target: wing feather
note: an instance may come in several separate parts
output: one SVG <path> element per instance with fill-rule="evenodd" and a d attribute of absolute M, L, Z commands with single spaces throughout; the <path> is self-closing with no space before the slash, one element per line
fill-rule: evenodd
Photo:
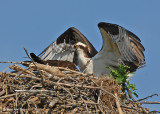
<path fill-rule="evenodd" d="M 95 48 L 93 46 L 82 33 L 75 28 L 73 27 L 72 27 L 67 30 L 61 35 L 52 43 L 43 51 L 38 55 L 44 60 L 60 60 L 74 62 L 75 51 L 74 44 L 78 43 L 76 42 L 81 42 L 87 45 L 87 46 L 89 50 L 89 54 L 90 52 L 91 56 L 94 56 L 97 52 Z"/>
<path fill-rule="evenodd" d="M 119 26 L 118 25 L 119 31 L 119 35 L 117 35 L 117 39 L 119 39 L 118 43 L 117 41 L 115 41 L 117 44 L 119 49 L 122 54 L 123 58 L 124 56 L 123 61 L 132 62 L 138 67 L 144 64 L 145 60 L 143 52 L 145 50 L 143 46 L 140 42 L 141 42 L 139 38 L 135 35 L 129 31 Z M 114 40 L 113 38 L 112 40 Z"/>
<path fill-rule="evenodd" d="M 145 64 L 145 58 L 143 52 L 144 50 L 145 52 L 145 49 L 141 43 L 141 41 L 136 35 L 122 27 L 118 25 L 114 24 L 106 23 L 102 22 L 98 24 L 99 27 L 104 29 L 109 36 L 112 40 L 113 45 L 114 44 L 118 44 L 116 45 L 118 46 L 113 48 L 118 48 L 121 54 L 123 62 L 127 64 L 131 67 L 132 71 L 134 71 L 139 67 Z M 112 44 L 108 45 L 109 46 Z"/>

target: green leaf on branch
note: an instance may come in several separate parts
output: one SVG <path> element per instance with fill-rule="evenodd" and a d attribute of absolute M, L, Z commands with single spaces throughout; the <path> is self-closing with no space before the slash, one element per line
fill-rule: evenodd
<path fill-rule="evenodd" d="M 134 95 L 137 97 L 138 97 L 137 93 L 135 92 L 136 88 L 135 90 L 135 84 L 130 84 L 130 82 L 128 80 L 129 77 L 128 74 L 133 74 L 135 73 L 131 73 L 127 71 L 129 68 L 128 66 L 124 65 L 118 65 L 120 66 L 116 69 L 110 68 L 112 67 L 107 66 L 105 67 L 111 70 L 111 74 L 109 76 L 113 78 L 117 81 L 119 85 L 122 89 L 123 92 L 127 93 L 127 89 Z"/>

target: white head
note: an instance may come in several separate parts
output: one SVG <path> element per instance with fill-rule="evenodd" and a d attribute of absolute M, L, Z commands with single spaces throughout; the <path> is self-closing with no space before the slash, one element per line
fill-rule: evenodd
<path fill-rule="evenodd" d="M 80 46 L 85 47 L 86 47 L 88 46 L 82 43 L 83 42 L 79 42 L 75 44 L 76 49 L 77 48 Z M 76 46 L 77 46 L 78 47 L 76 47 Z"/>
<path fill-rule="evenodd" d="M 88 50 L 87 45 L 84 44 L 80 42 L 79 42 L 74 45 L 76 49 L 77 54 L 80 55 L 78 54 L 82 55 L 80 54 L 85 55 L 86 55 L 86 53 Z"/>
<path fill-rule="evenodd" d="M 91 57 L 90 58 L 90 54 L 89 54 L 87 45 L 84 44 L 80 42 L 79 42 L 74 45 L 76 49 L 76 59 L 77 63 L 76 63 L 79 67 L 82 72 L 86 67 L 87 61 L 89 61 Z"/>

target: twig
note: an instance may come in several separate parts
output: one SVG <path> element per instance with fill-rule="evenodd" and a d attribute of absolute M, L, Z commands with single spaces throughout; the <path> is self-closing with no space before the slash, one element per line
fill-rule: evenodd
<path fill-rule="evenodd" d="M 98 107 L 102 114 L 106 114 L 105 113 L 101 107 L 99 103 L 98 106 Z"/>
<path fill-rule="evenodd" d="M 51 90 L 14 90 L 17 92 L 54 92 Z"/>
<path fill-rule="evenodd" d="M 92 101 L 93 102 L 87 101 L 83 99 L 85 103 L 94 105 L 98 105 L 98 103 L 96 103 Z M 81 100 L 80 103 L 82 103 Z"/>
<path fill-rule="evenodd" d="M 30 78 L 34 80 L 39 80 L 40 81 L 42 79 L 31 75 L 22 75 L 19 77 L 25 77 Z"/>
<path fill-rule="evenodd" d="M 53 85 L 56 85 L 60 87 L 70 94 L 71 98 L 72 98 L 72 102 L 75 103 L 74 100 L 73 96 L 67 89 L 60 85 L 58 84 L 60 83 L 57 83 L 51 82 L 55 84 Z"/>
<path fill-rule="evenodd" d="M 72 110 L 70 114 L 77 114 L 75 113 L 79 110 L 76 108 Z"/>
<path fill-rule="evenodd" d="M 97 103 L 99 104 L 100 99 L 101 95 L 101 91 L 102 91 L 100 88 L 100 90 Z M 102 88 L 103 82 L 102 80 L 101 85 L 101 89 Z"/>
<path fill-rule="evenodd" d="M 116 96 L 111 93 L 107 91 L 102 88 L 100 89 L 102 90 L 115 98 L 115 97 Z"/>
<path fill-rule="evenodd" d="M 4 73 L 9 67 L 9 66 L 2 71 Z"/>
<path fill-rule="evenodd" d="M 17 93 L 16 91 L 16 110 L 17 108 L 18 100 Z"/>
<path fill-rule="evenodd" d="M 9 66 L 9 68 L 17 71 L 21 71 L 21 75 L 23 73 L 31 74 L 32 75 L 36 75 L 27 69 L 25 69 L 15 64 L 11 66 Z"/>
<path fill-rule="evenodd" d="M 120 106 L 119 100 L 116 92 L 115 95 L 116 99 L 115 97 L 116 103 L 116 105 L 118 109 L 119 114 L 123 114 L 122 110 Z"/>
<path fill-rule="evenodd" d="M 55 104 L 60 100 L 58 99 L 60 98 L 57 97 L 53 98 L 53 99 L 49 104 L 49 106 L 51 109 L 54 105 L 55 107 Z"/>
<path fill-rule="evenodd" d="M 145 111 L 147 110 L 140 105 L 141 104 L 136 103 L 138 107 L 140 107 L 144 112 L 146 114 L 149 112 L 147 111 Z M 135 102 L 137 101 L 133 98 L 133 97 L 131 93 L 127 87 L 127 91 L 131 99 Z"/>
<path fill-rule="evenodd" d="M 6 61 L 2 61 L 4 62 L 0 62 L 1 63 L 7 63 L 20 64 L 25 64 L 29 65 L 31 63 L 26 61 L 22 62 L 18 62 Z"/>
<path fill-rule="evenodd" d="M 11 94 L 7 95 L 0 97 L 0 99 L 5 99 L 6 98 L 15 96 L 17 94 Z"/>
<path fill-rule="evenodd" d="M 87 74 L 82 73 L 78 71 L 72 70 L 67 68 L 61 67 L 56 67 L 55 65 L 55 67 L 60 69 L 63 70 L 72 71 L 70 72 L 76 73 L 80 75 L 86 76 Z"/>
<path fill-rule="evenodd" d="M 149 113 L 153 114 L 156 113 L 160 113 L 160 111 L 150 111 Z"/>
<path fill-rule="evenodd" d="M 7 91 L 3 90 L 0 92 L 0 96 L 4 95 L 6 92 Z"/>
<path fill-rule="evenodd" d="M 34 65 L 30 65 L 31 68 L 35 68 L 36 66 L 36 70 L 38 67 L 39 70 L 43 70 L 53 75 L 61 77 L 65 77 L 66 75 L 60 71 L 57 67 L 46 65 L 41 64 L 37 63 L 35 67 L 35 65 L 33 66 Z"/>
<path fill-rule="evenodd" d="M 104 113 L 103 110 L 102 108 L 101 110 L 100 103 L 101 91 L 103 90 L 100 89 L 98 99 L 97 103 L 98 105 L 99 110 L 100 109 L 102 113 Z M 100 88 L 102 88 L 103 82 L 102 80 L 101 85 L 101 87 Z"/>
<path fill-rule="evenodd" d="M 111 93 L 107 91 L 100 87 L 88 86 L 83 86 L 85 85 L 81 86 L 83 85 L 77 85 L 69 84 L 61 83 L 49 82 L 51 83 L 65 86 L 74 87 L 78 87 L 82 88 L 80 87 L 91 89 L 100 89 L 105 92 L 109 94 L 115 98 L 115 96 Z"/>
<path fill-rule="evenodd" d="M 33 59 L 29 56 L 28 52 L 25 47 L 24 49 L 27 55 L 31 60 L 32 62 L 35 66 L 42 79 L 43 82 L 43 76 L 37 66 Z"/>
<path fill-rule="evenodd" d="M 72 84 L 61 83 L 57 83 L 57 84 L 70 87 L 77 87 L 82 88 L 95 89 L 102 89 L 100 87 L 88 86 L 82 85 L 84 86 L 80 85 Z M 50 83 L 54 83 L 56 82 L 52 82 Z"/>
<path fill-rule="evenodd" d="M 123 105 L 121 105 L 121 107 L 125 107 L 124 108 L 136 110 L 137 112 L 140 111 L 140 110 L 136 108 Z"/>
<path fill-rule="evenodd" d="M 89 113 L 88 110 L 87 104 L 82 97 L 82 95 L 80 95 L 81 98 L 83 102 L 83 104 L 84 102 L 86 107 L 87 113 Z"/>
<path fill-rule="evenodd" d="M 135 101 L 138 101 L 136 102 L 142 101 L 154 96 L 158 96 L 158 94 L 153 94 L 151 95 L 146 97 Z"/>
<path fill-rule="evenodd" d="M 128 88 L 127 87 L 127 91 L 128 93 L 130 98 L 135 102 L 136 101 L 132 95 L 132 94 Z"/>
<path fill-rule="evenodd" d="M 154 101 L 155 102 L 146 101 L 142 101 L 144 102 L 140 102 L 138 103 L 145 104 L 160 104 L 160 102 Z"/>

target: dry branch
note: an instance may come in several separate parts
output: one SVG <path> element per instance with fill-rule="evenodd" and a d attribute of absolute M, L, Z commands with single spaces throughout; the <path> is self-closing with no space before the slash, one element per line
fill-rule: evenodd
<path fill-rule="evenodd" d="M 15 64 L 16 65 L 9 66 L 9 68 L 14 70 L 17 71 L 21 71 L 26 74 L 29 74 L 34 75 L 34 73 L 30 72 L 30 71 L 19 66 Z"/>
<path fill-rule="evenodd" d="M 65 74 L 61 72 L 58 68 L 52 66 L 40 64 L 37 63 L 36 65 L 39 70 L 43 70 L 53 75 L 57 76 L 61 76 L 61 77 L 65 76 Z M 35 65 L 31 64 L 30 67 L 36 69 Z"/>
<path fill-rule="evenodd" d="M 137 102 L 145 100 L 154 96 L 158 96 L 158 94 L 153 94 L 151 95 L 146 97 L 142 99 L 137 100 Z"/>
<path fill-rule="evenodd" d="M 119 114 L 123 114 L 122 110 L 120 106 L 119 100 L 116 92 L 115 95 L 116 99 L 115 97 L 116 101 L 116 103 L 118 110 Z"/>

